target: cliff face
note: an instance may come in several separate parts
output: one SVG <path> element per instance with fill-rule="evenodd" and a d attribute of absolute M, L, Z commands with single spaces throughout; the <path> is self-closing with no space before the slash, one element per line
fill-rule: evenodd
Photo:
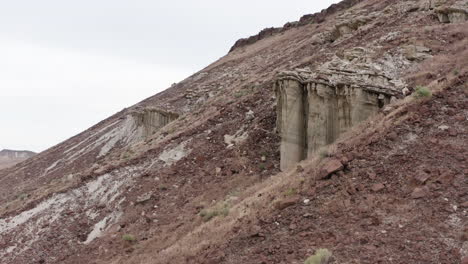
<path fill-rule="evenodd" d="M 30 151 L 21 151 L 9 150 L 3 149 L 5 150 L 0 151 L 0 169 L 10 167 L 33 156 L 37 153 L 35 153 Z"/>
<path fill-rule="evenodd" d="M 299 70 L 280 73 L 276 83 L 278 119 L 278 130 L 282 136 L 281 147 L 281 170 L 287 170 L 300 161 L 314 155 L 319 148 L 331 144 L 342 134 L 354 126 L 379 112 L 386 105 L 402 96 L 405 85 L 403 81 L 391 77 L 391 70 L 385 68 L 385 62 L 373 63 L 363 55 L 369 55 L 372 51 L 361 48 L 357 48 L 346 53 L 343 59 L 336 57 L 331 61 L 323 65 L 313 72 L 309 70 Z"/>
<path fill-rule="evenodd" d="M 336 263 L 458 263 L 467 256 L 466 209 L 467 136 L 466 95 L 468 44 L 467 22 L 460 15 L 439 19 L 438 14 L 459 6 L 466 6 L 467 1 L 362 0 L 345 1 L 320 15 L 306 17 L 274 33 L 245 42 L 214 63 L 163 92 L 121 111 L 78 135 L 15 166 L 0 171 L 0 262 L 14 263 L 302 263 L 319 248 L 329 248 Z"/>

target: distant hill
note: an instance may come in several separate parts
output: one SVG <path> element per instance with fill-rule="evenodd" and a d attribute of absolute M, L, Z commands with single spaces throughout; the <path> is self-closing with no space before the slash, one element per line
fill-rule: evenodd
<path fill-rule="evenodd" d="M 0 151 L 0 169 L 2 169 L 13 166 L 14 165 L 35 155 L 37 153 L 30 151 L 23 151 L 9 150 L 5 149 Z"/>

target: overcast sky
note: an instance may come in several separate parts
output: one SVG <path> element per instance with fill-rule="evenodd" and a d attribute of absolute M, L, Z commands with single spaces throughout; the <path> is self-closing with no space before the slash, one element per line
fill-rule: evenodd
<path fill-rule="evenodd" d="M 17 0 L 0 2 L 0 150 L 5 148 L 38 151 L 42 151 L 78 133 L 127 106 L 134 104 L 169 87 L 172 83 L 180 81 L 226 54 L 237 39 L 255 34 L 265 27 L 280 26 L 289 21 L 296 21 L 302 15 L 319 11 L 339 0 L 312 1 L 308 0 L 273 1 L 269 0 L 243 0 L 231 1 L 209 0 L 190 1 L 186 0 L 171 1 L 153 0 Z"/>

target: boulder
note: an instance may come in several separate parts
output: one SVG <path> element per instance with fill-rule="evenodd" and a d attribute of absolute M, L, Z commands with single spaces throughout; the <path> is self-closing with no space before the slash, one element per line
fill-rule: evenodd
<path fill-rule="evenodd" d="M 330 159 L 325 160 L 323 164 L 324 164 L 320 170 L 318 175 L 318 179 L 324 179 L 328 178 L 332 174 L 339 171 L 343 169 L 344 167 L 340 160 L 332 158 L 328 158 Z"/>

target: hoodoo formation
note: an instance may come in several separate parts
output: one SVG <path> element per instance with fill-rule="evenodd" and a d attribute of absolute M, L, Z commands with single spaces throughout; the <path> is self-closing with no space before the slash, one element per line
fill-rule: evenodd
<path fill-rule="evenodd" d="M 331 62 L 327 63 L 314 72 L 305 69 L 292 71 L 287 71 L 280 73 L 276 82 L 277 110 L 277 122 L 278 130 L 281 136 L 281 170 L 287 170 L 298 162 L 312 156 L 319 148 L 333 143 L 342 134 L 355 125 L 378 113 L 384 106 L 402 96 L 402 91 L 405 87 L 403 81 L 392 78 L 389 73 L 384 71 L 382 65 L 369 63 L 363 55 L 371 52 L 362 48 L 355 48 L 350 52 L 346 52 L 344 60 L 336 57 Z"/>
<path fill-rule="evenodd" d="M 77 135 L 15 166 L 0 170 L 0 264 L 199 264 L 298 264 L 307 263 L 392 264 L 397 263 L 468 264 L 467 186 L 468 162 L 468 43 L 467 0 L 345 0 L 316 14 L 306 15 L 279 28 L 269 28 L 254 36 L 237 41 L 228 54 L 200 71 L 164 91 L 125 109 Z"/>

